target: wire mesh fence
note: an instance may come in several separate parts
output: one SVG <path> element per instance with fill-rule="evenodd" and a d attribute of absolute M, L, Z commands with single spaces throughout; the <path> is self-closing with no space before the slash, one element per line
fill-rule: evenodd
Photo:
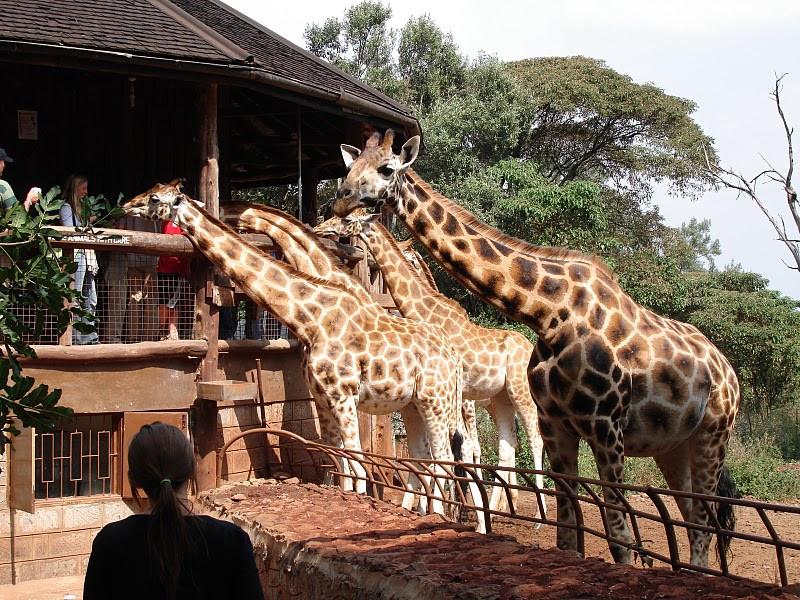
<path fill-rule="evenodd" d="M 264 435 L 269 447 L 273 467 L 297 474 L 307 481 L 363 481 L 370 495 L 397 503 L 413 495 L 422 507 L 441 502 L 450 516 L 482 511 L 488 531 L 516 534 L 524 530 L 525 541 L 536 541 L 535 527 L 574 529 L 579 553 L 585 555 L 590 541 L 610 542 L 633 550 L 645 565 L 661 563 L 675 570 L 684 570 L 739 579 L 751 578 L 784 586 L 800 581 L 800 506 L 678 492 L 660 488 L 610 483 L 593 479 L 535 470 L 394 457 L 342 449 L 303 439 L 292 432 L 270 429 L 253 429 L 230 439 L 218 454 L 218 475 L 228 447 L 243 436 Z M 730 536 L 734 555 L 746 559 L 750 553 L 766 548 L 772 557 L 770 564 L 754 574 L 741 575 L 725 552 L 706 566 L 690 564 L 686 539 L 689 530 L 707 532 L 719 542 Z M 680 498 L 702 503 L 710 518 L 706 525 L 685 521 L 676 508 Z M 739 515 L 740 531 L 725 529 L 715 518 L 715 507 L 721 503 L 731 506 Z M 616 537 L 609 528 L 609 511 L 618 511 L 624 514 L 630 526 L 633 540 Z M 572 505 L 577 519 L 571 524 L 557 522 L 555 506 L 560 497 Z M 489 502 L 494 490 L 500 491 L 508 509 L 492 509 Z M 536 475 L 544 475 L 544 487 L 536 485 Z M 610 499 L 603 497 L 602 488 L 610 490 Z"/>
<path fill-rule="evenodd" d="M 133 343 L 177 339 L 192 339 L 195 315 L 195 295 L 189 278 L 181 275 L 157 272 L 156 265 L 157 257 L 149 256 L 146 264 L 139 265 L 135 260 L 142 255 L 116 253 L 110 262 L 102 264 L 96 276 L 83 271 L 76 275 L 76 283 L 81 284 L 84 307 L 94 314 L 95 334 L 82 334 L 73 328 L 70 344 L 77 345 L 100 343 Z M 272 314 L 238 294 L 235 306 L 221 307 L 220 339 L 289 339 L 289 332 Z M 29 329 L 22 335 L 26 343 L 52 345 L 61 344 L 55 315 L 46 312 L 39 315 L 44 324 L 38 335 L 34 335 L 34 325 L 38 317 L 34 307 L 18 305 L 11 308 Z"/>

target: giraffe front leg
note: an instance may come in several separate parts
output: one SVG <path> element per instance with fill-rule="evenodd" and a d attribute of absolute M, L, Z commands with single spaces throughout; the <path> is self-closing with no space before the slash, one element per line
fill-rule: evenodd
<path fill-rule="evenodd" d="M 422 400 L 416 406 L 424 426 L 432 457 L 434 460 L 453 461 L 453 454 L 449 437 L 450 429 L 440 413 L 433 409 L 437 402 L 426 402 Z M 444 471 L 441 466 L 437 465 L 432 468 L 434 475 L 431 481 L 432 495 L 430 504 L 431 512 L 444 515 L 444 508 L 442 500 L 444 492 Z"/>
<path fill-rule="evenodd" d="M 339 430 L 339 426 L 326 403 L 315 398 L 320 429 L 320 436 L 323 443 L 339 448 L 342 448 L 342 439 Z M 341 481 L 342 488 L 346 491 L 352 491 L 352 480 L 348 477 L 343 477 Z M 343 473 L 349 473 L 349 468 L 347 462 L 340 458 L 336 460 L 339 464 L 339 470 Z M 325 477 L 325 483 L 329 485 L 334 485 L 332 473 L 328 472 Z"/>
<path fill-rule="evenodd" d="M 601 445 L 598 441 L 594 440 L 592 447 L 600 480 L 621 484 L 624 479 L 624 445 L 622 429 L 617 424 L 611 423 L 609 427 L 610 432 L 606 440 L 614 440 L 613 444 L 606 443 Z M 628 544 L 633 544 L 633 537 L 628 526 L 625 514 L 618 510 L 606 509 L 609 533 L 612 538 Z M 609 549 L 616 563 L 631 564 L 633 557 L 632 550 L 624 545 L 617 543 L 609 542 Z M 603 487 L 603 498 L 608 504 L 620 505 L 618 494 L 623 493 L 608 487 Z"/>
<path fill-rule="evenodd" d="M 342 439 L 342 445 L 344 449 L 360 452 L 362 450 L 359 433 L 357 407 L 358 395 L 352 395 L 330 400 L 331 413 L 339 428 Z M 352 477 L 345 477 L 345 491 L 351 491 L 355 486 L 355 491 L 360 494 L 366 494 L 367 488 L 367 473 L 363 466 L 357 459 L 346 459 L 342 462 L 347 466 L 342 471 L 347 474 L 352 473 Z"/>
<path fill-rule="evenodd" d="M 522 427 L 526 434 L 535 469 L 540 472 L 543 468 L 544 452 L 544 442 L 539 429 L 538 409 L 533 397 L 525 366 L 525 348 L 518 348 L 507 370 L 506 392 L 519 417 Z M 536 511 L 542 518 L 546 518 L 547 512 L 547 496 L 543 494 L 538 494 Z M 541 473 L 534 476 L 534 483 L 539 490 L 544 489 L 544 477 Z M 512 500 L 516 503 L 516 489 L 512 494 Z M 533 526 L 537 529 L 541 527 L 542 523 L 537 523 Z"/>
<path fill-rule="evenodd" d="M 544 445 L 550 458 L 551 470 L 557 473 L 574 476 L 578 475 L 578 451 L 579 439 L 574 432 L 550 421 L 540 413 L 540 425 L 543 436 Z M 557 547 L 563 550 L 578 551 L 575 510 L 570 497 L 574 497 L 577 493 L 577 483 L 557 478 L 555 482 L 557 490 L 561 492 L 557 498 L 557 517 L 559 525 L 557 529 Z"/>
<path fill-rule="evenodd" d="M 425 433 L 424 425 L 418 412 L 413 405 L 408 405 L 400 411 L 406 429 L 408 446 L 410 456 L 417 459 L 427 459 L 431 457 Z M 412 510 L 419 499 L 420 512 L 424 514 L 427 510 L 427 503 L 424 497 L 418 494 L 422 487 L 419 477 L 413 473 L 409 473 L 402 502 L 402 507 L 407 510 Z M 428 478 L 425 483 L 430 483 Z"/>
<path fill-rule="evenodd" d="M 462 403 L 462 416 L 465 430 L 467 435 L 463 447 L 462 458 L 465 463 L 481 464 L 481 451 L 477 427 L 476 406 L 475 401 L 465 399 Z M 470 480 L 468 484 L 473 505 L 477 507 L 476 513 L 477 523 L 476 532 L 486 534 L 486 515 L 483 510 L 483 500 L 478 485 L 467 473 L 466 475 Z M 483 480 L 483 474 L 480 468 L 474 467 L 475 475 L 479 480 Z"/>

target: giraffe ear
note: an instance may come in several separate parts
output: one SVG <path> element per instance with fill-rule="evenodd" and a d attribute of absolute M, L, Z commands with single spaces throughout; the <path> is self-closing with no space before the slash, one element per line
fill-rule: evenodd
<path fill-rule="evenodd" d="M 406 251 L 413 246 L 414 238 L 410 238 L 405 240 L 399 241 L 397 243 L 400 250 L 404 252 Z"/>
<path fill-rule="evenodd" d="M 177 187 L 180 191 L 185 186 L 186 180 L 185 178 L 177 178 L 169 182 L 168 186 L 171 187 Z"/>
<path fill-rule="evenodd" d="M 371 224 L 376 223 L 380 221 L 382 215 L 379 213 L 371 213 L 364 215 L 361 219 L 362 223 Z"/>
<path fill-rule="evenodd" d="M 401 150 L 400 157 L 401 165 L 401 169 L 407 169 L 416 159 L 419 151 L 420 143 L 420 136 L 416 135 L 406 141 Z"/>
<path fill-rule="evenodd" d="M 359 156 L 361 152 L 358 148 L 343 143 L 340 147 L 344 162 L 345 166 L 349 169 L 351 165 Z"/>

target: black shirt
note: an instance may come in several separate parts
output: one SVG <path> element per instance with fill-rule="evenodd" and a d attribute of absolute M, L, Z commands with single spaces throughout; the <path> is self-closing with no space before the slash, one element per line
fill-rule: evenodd
<path fill-rule="evenodd" d="M 251 542 L 247 534 L 236 525 L 206 516 L 184 517 L 192 522 L 188 529 L 189 547 L 182 562 L 177 599 L 210 600 L 263 600 Z M 159 599 L 165 597 L 164 586 L 148 560 L 147 533 L 150 515 L 133 515 L 123 520 L 105 526 L 94 539 L 84 584 L 84 600 L 130 600 Z"/>

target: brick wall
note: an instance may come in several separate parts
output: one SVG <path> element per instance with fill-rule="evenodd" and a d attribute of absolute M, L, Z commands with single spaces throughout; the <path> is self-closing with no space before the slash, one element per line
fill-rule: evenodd
<path fill-rule="evenodd" d="M 269 436 L 268 442 L 269 446 L 265 448 L 263 435 L 252 435 L 234 442 L 227 451 L 222 466 L 222 479 L 233 482 L 245 480 L 250 478 L 267 476 L 270 469 L 274 470 L 279 465 L 282 470 L 291 470 L 290 466 L 300 461 L 303 457 L 291 455 L 280 448 L 278 439 L 274 436 Z M 319 438 L 319 430 L 316 418 L 316 408 L 312 399 L 302 399 L 269 404 L 265 409 L 267 427 L 291 431 L 308 439 L 314 440 Z M 261 427 L 261 417 L 259 407 L 254 403 L 239 403 L 231 407 L 219 407 L 220 440 L 224 444 L 241 432 Z M 291 472 L 300 476 L 310 476 L 311 473 Z"/>
<path fill-rule="evenodd" d="M 93 539 L 102 526 L 133 514 L 132 505 L 119 498 L 113 498 L 78 501 L 51 502 L 37 506 L 35 515 L 7 509 L 4 495 L 0 512 L 0 585 L 36 579 L 84 574 Z"/>

